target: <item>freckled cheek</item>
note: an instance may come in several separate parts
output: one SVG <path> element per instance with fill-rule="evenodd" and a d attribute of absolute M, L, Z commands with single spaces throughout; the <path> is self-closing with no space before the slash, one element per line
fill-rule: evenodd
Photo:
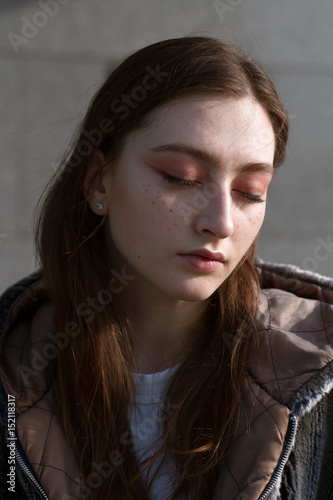
<path fill-rule="evenodd" d="M 158 230 L 161 230 L 166 233 L 170 233 L 179 227 L 179 211 L 173 201 L 157 193 L 155 197 L 150 200 L 150 205 L 153 209 L 153 213 L 154 225 Z"/>
<path fill-rule="evenodd" d="M 146 226 L 149 225 L 149 230 L 168 232 L 170 232 L 176 224 L 177 218 L 177 212 L 174 208 L 172 203 L 169 199 L 165 199 L 162 192 L 159 190 L 147 185 L 144 189 L 138 190 L 135 196 L 129 198 L 129 203 L 131 203 L 133 217 L 137 219 L 137 223 L 142 226 Z"/>
<path fill-rule="evenodd" d="M 235 223 L 235 232 L 236 230 L 235 238 L 238 240 L 243 241 L 245 237 L 245 239 L 253 240 L 256 237 L 262 225 L 264 217 L 264 210 L 256 214 L 246 217 L 238 219 Z"/>
<path fill-rule="evenodd" d="M 155 227 L 156 217 L 160 210 L 158 201 L 158 197 L 152 197 L 150 191 L 150 186 L 132 185 L 125 188 L 115 190 L 110 206 L 111 226 L 114 234 L 122 234 L 127 227 L 126 232 L 128 240 L 132 240 L 132 244 L 137 243 L 143 235 L 149 232 L 150 228 Z"/>
<path fill-rule="evenodd" d="M 253 231 L 256 233 L 259 231 L 262 225 L 264 219 L 265 211 L 266 210 L 262 210 L 261 212 L 249 218 L 249 223 L 251 226 Z"/>
<path fill-rule="evenodd" d="M 169 233 L 178 228 L 179 213 L 172 197 L 166 197 L 162 190 L 152 183 L 139 181 L 129 185 L 129 183 L 121 183 L 120 189 L 115 191 L 116 200 L 113 212 L 117 213 L 117 208 L 122 207 L 127 207 L 123 213 L 126 219 L 126 226 L 131 227 L 136 235 L 146 233 L 161 233 L 159 232 Z"/>
<path fill-rule="evenodd" d="M 170 233 L 175 231 L 179 226 L 179 215 L 175 207 L 171 208 L 168 204 L 161 204 L 157 219 L 157 223 L 159 227 L 163 227 L 165 232 Z"/>

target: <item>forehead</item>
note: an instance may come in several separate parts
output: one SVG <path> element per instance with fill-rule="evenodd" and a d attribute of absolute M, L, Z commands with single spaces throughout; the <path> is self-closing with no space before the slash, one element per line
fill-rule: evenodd
<path fill-rule="evenodd" d="M 156 109 L 149 115 L 148 126 L 132 135 L 135 143 L 148 147 L 158 146 L 169 143 L 182 142 L 199 148 L 208 149 L 217 156 L 221 156 L 222 161 L 224 155 L 235 154 L 273 161 L 275 142 L 274 133 L 270 118 L 267 113 L 258 102 L 251 98 L 244 98 L 240 99 L 195 96 L 175 101 Z"/>

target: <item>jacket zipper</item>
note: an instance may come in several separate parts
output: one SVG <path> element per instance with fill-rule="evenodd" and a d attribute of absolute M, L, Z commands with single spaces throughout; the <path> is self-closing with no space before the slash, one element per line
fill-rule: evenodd
<path fill-rule="evenodd" d="M 258 500 L 266 500 L 267 498 L 274 488 L 283 471 L 285 465 L 289 456 L 297 426 L 297 417 L 290 413 L 289 420 L 290 418 L 286 439 L 286 445 L 284 450 L 279 460 L 278 465 L 264 491 L 260 496 Z M 21 469 L 31 482 L 43 499 L 49 500 L 45 492 L 30 471 L 26 465 L 21 457 L 16 446 L 15 451 L 16 459 Z"/>
<path fill-rule="evenodd" d="M 15 452 L 16 460 L 20 467 L 23 472 L 30 481 L 41 497 L 42 498 L 46 500 L 49 500 L 48 497 L 43 489 L 37 481 L 36 479 L 24 462 L 24 461 L 20 455 L 18 450 L 16 446 L 15 448 Z"/>
<path fill-rule="evenodd" d="M 289 456 L 292 446 L 295 433 L 297 426 L 297 417 L 290 413 L 289 418 L 289 424 L 286 437 L 286 444 L 278 463 L 276 468 L 272 475 L 270 480 L 262 494 L 260 496 L 258 500 L 266 500 L 274 488 L 279 479 L 282 474 L 284 468 Z"/>

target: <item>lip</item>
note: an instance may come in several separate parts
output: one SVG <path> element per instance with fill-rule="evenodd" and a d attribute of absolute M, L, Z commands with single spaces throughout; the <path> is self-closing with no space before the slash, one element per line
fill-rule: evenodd
<path fill-rule="evenodd" d="M 213 252 L 207 249 L 198 249 L 200 250 L 195 250 L 188 253 L 188 255 L 195 255 L 200 256 L 206 259 L 214 261 L 217 261 L 223 264 L 226 260 L 225 256 L 220 252 Z"/>
<path fill-rule="evenodd" d="M 207 272 L 213 272 L 221 268 L 221 265 L 225 263 L 226 260 L 224 255 L 220 252 L 212 252 L 206 249 L 198 249 L 200 250 L 195 250 L 188 253 L 184 253 L 178 254 L 188 264 L 196 269 L 200 271 Z"/>

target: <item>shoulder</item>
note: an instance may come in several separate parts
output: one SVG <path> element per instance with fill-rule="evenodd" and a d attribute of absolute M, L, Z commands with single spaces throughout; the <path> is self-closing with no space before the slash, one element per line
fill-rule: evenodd
<path fill-rule="evenodd" d="M 269 333 L 275 332 L 282 340 L 285 336 L 288 343 L 293 339 L 307 340 L 319 344 L 324 341 L 325 345 L 333 346 L 333 279 L 305 271 L 293 266 L 278 264 L 270 264 L 259 262 L 258 269 L 261 287 L 260 298 L 257 313 L 257 322 L 259 331 Z"/>
<path fill-rule="evenodd" d="M 262 287 L 257 315 L 257 321 L 259 336 L 258 344 L 253 346 L 249 366 L 251 375 L 278 401 L 289 406 L 292 411 L 299 413 L 308 410 L 322 395 L 333 389 L 333 280 L 309 273 L 292 266 L 261 264 L 259 269 Z"/>
<path fill-rule="evenodd" d="M 5 290 L 0 297 L 0 335 L 5 330 L 9 323 L 15 319 L 20 311 L 25 311 L 30 308 L 32 309 L 36 309 L 36 305 L 45 301 L 46 293 L 42 277 L 42 271 L 39 270 L 22 279 Z"/>
<path fill-rule="evenodd" d="M 45 386 L 50 383 L 51 371 L 51 363 L 40 363 L 48 354 L 47 352 L 43 359 L 40 350 L 51 345 L 50 332 L 54 331 L 54 309 L 48 298 L 41 272 L 36 272 L 7 289 L 0 299 L 0 320 L 1 324 L 0 333 L 0 394 L 2 399 L 7 394 L 15 394 L 16 402 L 21 404 L 22 409 L 31 395 L 34 389 L 37 399 L 40 395 L 41 385 Z"/>
<path fill-rule="evenodd" d="M 257 312 L 257 321 L 259 330 L 276 331 L 284 332 L 289 338 L 293 334 L 299 334 L 300 337 L 305 339 L 307 337 L 320 341 L 320 336 L 313 335 L 324 331 L 325 335 L 325 341 L 333 345 L 332 331 L 333 321 L 333 304 L 317 299 L 301 297 L 285 290 L 272 288 L 261 290 L 260 299 Z"/>

